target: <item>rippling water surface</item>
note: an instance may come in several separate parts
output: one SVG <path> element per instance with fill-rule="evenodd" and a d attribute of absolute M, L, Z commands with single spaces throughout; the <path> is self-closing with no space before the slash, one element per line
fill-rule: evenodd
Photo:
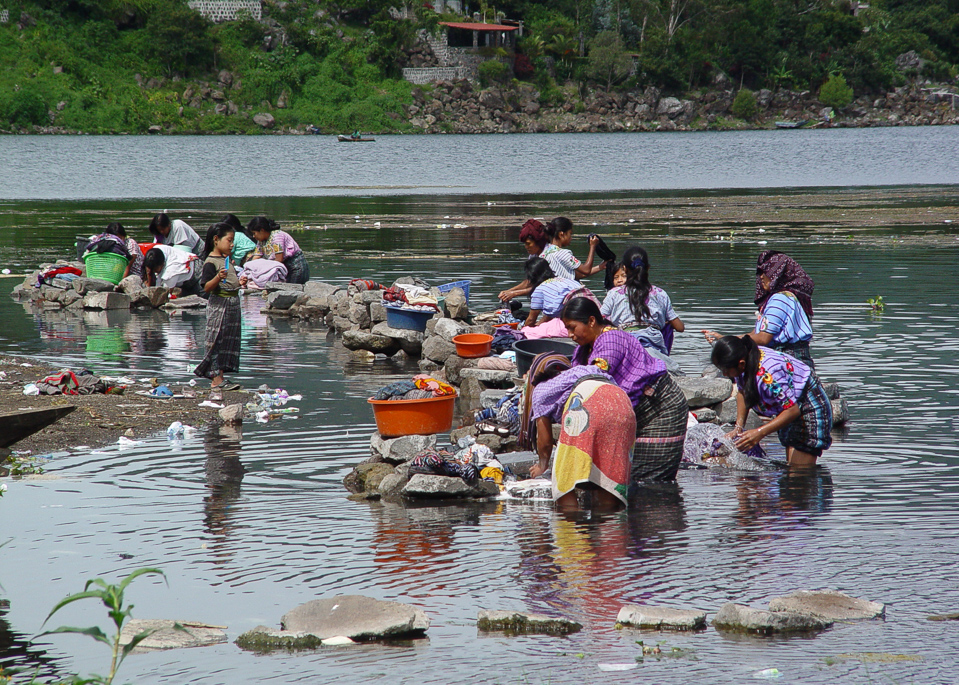
<path fill-rule="evenodd" d="M 356 362 L 324 328 L 261 316 L 256 297 L 244 302 L 244 355 L 238 379 L 249 387 L 267 383 L 304 395 L 297 418 L 201 432 L 178 443 L 153 435 L 133 449 L 77 449 L 51 456 L 45 480 L 12 481 L 0 504 L 6 545 L 0 553 L 0 616 L 11 637 L 0 658 L 41 666 L 44 673 L 102 672 L 107 650 L 75 637 L 43 638 L 23 657 L 22 640 L 37 633 L 52 604 L 93 576 L 114 578 L 146 565 L 164 569 L 170 585 L 140 578 L 128 593 L 137 617 L 178 618 L 228 626 L 229 639 L 257 625 L 277 626 L 282 613 L 312 598 L 353 593 L 417 604 L 431 616 L 428 639 L 257 657 L 231 645 L 130 657 L 119 680 L 138 683 L 232 683 L 403 682 L 415 683 L 744 682 L 763 669 L 778 668 L 787 683 L 953 682 L 959 663 L 954 648 L 959 622 L 928 622 L 928 614 L 959 610 L 955 570 L 959 521 L 958 246 L 918 247 L 904 241 L 870 246 L 773 231 L 730 242 L 704 230 L 678 238 L 660 226 L 617 226 L 613 248 L 641 240 L 650 252 L 655 282 L 667 290 L 688 331 L 676 338 L 676 359 L 696 374 L 709 354 L 699 328 L 741 333 L 750 326 L 755 253 L 767 246 L 794 255 L 817 280 L 814 353 L 821 376 L 841 384 L 853 415 L 812 477 L 769 472 L 680 472 L 677 486 L 648 491 L 637 509 L 617 515 L 565 519 L 543 505 L 501 502 L 435 508 L 349 502 L 340 481 L 367 453 L 372 421 L 365 399 L 374 388 L 411 373 L 416 365 L 401 361 Z M 432 223 L 475 210 L 469 198 L 406 198 L 389 205 L 410 227 L 375 235 L 366 221 L 350 230 L 303 233 L 315 277 L 340 283 L 352 276 L 388 281 L 404 273 L 426 274 L 435 282 L 469 278 L 475 308 L 490 306 L 505 281 L 518 281 L 522 256 L 512 232 L 494 227 L 449 231 Z M 35 313 L 6 297 L 15 280 L 0 280 L 0 353 L 16 352 L 80 366 L 186 379 L 203 346 L 203 313 Z M 724 635 L 711 629 L 699 634 L 643 633 L 613 628 L 618 608 L 627 602 L 716 611 L 726 600 L 761 606 L 774 594 L 830 587 L 887 604 L 887 620 L 835 627 L 817 636 L 770 639 Z M 69 252 L 72 237 L 100 224 L 105 215 L 141 217 L 147 201 L 111 203 L 14 203 L 0 211 L 0 222 L 19 225 L 20 212 L 43 231 L 14 232 L 16 243 L 0 243 L 0 262 L 20 268 Z M 479 608 L 516 608 L 574 618 L 585 630 L 568 638 L 477 635 L 474 619 Z M 355 200 L 258 199 L 227 201 L 218 208 L 268 211 L 288 222 L 317 223 L 316 216 L 355 212 Z M 634 663 L 641 650 L 636 640 L 689 650 L 680 658 L 647 658 L 632 672 L 602 673 L 599 663 Z M 101 608 L 79 603 L 53 619 L 54 625 L 103 623 Z M 169 201 L 171 211 L 212 215 L 218 204 Z M 546 213 L 569 198 L 529 199 L 519 212 Z M 896 660 L 876 664 L 848 656 L 866 652 L 894 653 Z M 871 314 L 864 300 L 879 294 L 887 302 L 884 315 Z M 492 214 L 516 199 L 497 197 Z"/>

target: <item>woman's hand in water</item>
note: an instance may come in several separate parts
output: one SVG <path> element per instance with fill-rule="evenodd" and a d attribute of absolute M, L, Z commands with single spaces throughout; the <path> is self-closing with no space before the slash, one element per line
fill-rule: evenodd
<path fill-rule="evenodd" d="M 700 330 L 708 343 L 713 344 L 719 340 L 723 336 L 719 333 L 715 331 L 704 329 Z"/>
<path fill-rule="evenodd" d="M 763 436 L 759 429 L 753 429 L 741 433 L 738 438 L 734 439 L 734 443 L 739 451 L 746 451 L 759 443 Z"/>
<path fill-rule="evenodd" d="M 530 468 L 530 478 L 537 478 L 541 476 L 545 472 L 547 467 L 542 464 L 538 462 Z"/>

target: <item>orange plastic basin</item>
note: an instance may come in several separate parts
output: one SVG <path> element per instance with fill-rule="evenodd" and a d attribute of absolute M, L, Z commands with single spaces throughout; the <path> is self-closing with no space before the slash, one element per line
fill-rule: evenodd
<path fill-rule="evenodd" d="M 514 330 L 518 329 L 520 322 L 511 322 L 511 323 L 493 324 L 493 329 L 510 328 Z"/>
<path fill-rule="evenodd" d="M 456 349 L 457 355 L 463 358 L 472 358 L 485 357 L 490 354 L 493 336 L 485 334 L 463 334 L 453 337 L 452 341 Z"/>
<path fill-rule="evenodd" d="M 368 399 L 368 403 L 372 406 L 377 430 L 382 437 L 389 438 L 411 435 L 429 435 L 449 431 L 452 426 L 456 395 L 421 399 L 395 400 L 380 400 Z"/>

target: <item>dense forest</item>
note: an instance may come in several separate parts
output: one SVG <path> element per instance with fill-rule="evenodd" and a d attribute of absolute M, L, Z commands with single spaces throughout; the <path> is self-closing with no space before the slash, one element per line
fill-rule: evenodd
<path fill-rule="evenodd" d="M 411 102 L 411 86 L 399 77 L 422 30 L 435 32 L 440 21 L 463 19 L 399 0 L 265 0 L 262 16 L 213 25 L 187 6 L 186 0 L 0 0 L 10 19 L 0 26 L 0 129 L 108 132 L 250 132 L 263 129 L 252 120 L 257 113 L 270 113 L 270 128 L 292 128 L 312 124 L 326 131 L 410 129 L 403 106 Z M 858 95 L 878 93 L 915 80 L 955 84 L 959 59 L 959 0 L 869 0 L 868 4 L 839 0 L 504 0 L 468 5 L 487 20 L 521 20 L 525 27 L 511 75 L 488 70 L 483 77 L 509 89 L 512 77 L 533 85 L 543 101 L 583 96 L 592 90 L 634 90 L 652 86 L 676 96 L 723 82 L 736 89 L 783 88 L 816 92 L 832 78 Z"/>

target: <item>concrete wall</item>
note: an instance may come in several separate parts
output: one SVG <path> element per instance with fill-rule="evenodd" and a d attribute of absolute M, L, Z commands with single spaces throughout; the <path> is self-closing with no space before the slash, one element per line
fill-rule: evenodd
<path fill-rule="evenodd" d="M 262 16 L 262 7 L 261 0 L 189 0 L 188 5 L 199 12 L 200 14 L 214 22 L 234 21 L 239 10 L 245 10 L 256 20 L 260 20 Z"/>
<path fill-rule="evenodd" d="M 468 77 L 467 71 L 461 67 L 434 67 L 432 68 L 403 68 L 402 73 L 404 79 L 418 85 L 430 83 L 443 80 L 450 81 Z"/>

